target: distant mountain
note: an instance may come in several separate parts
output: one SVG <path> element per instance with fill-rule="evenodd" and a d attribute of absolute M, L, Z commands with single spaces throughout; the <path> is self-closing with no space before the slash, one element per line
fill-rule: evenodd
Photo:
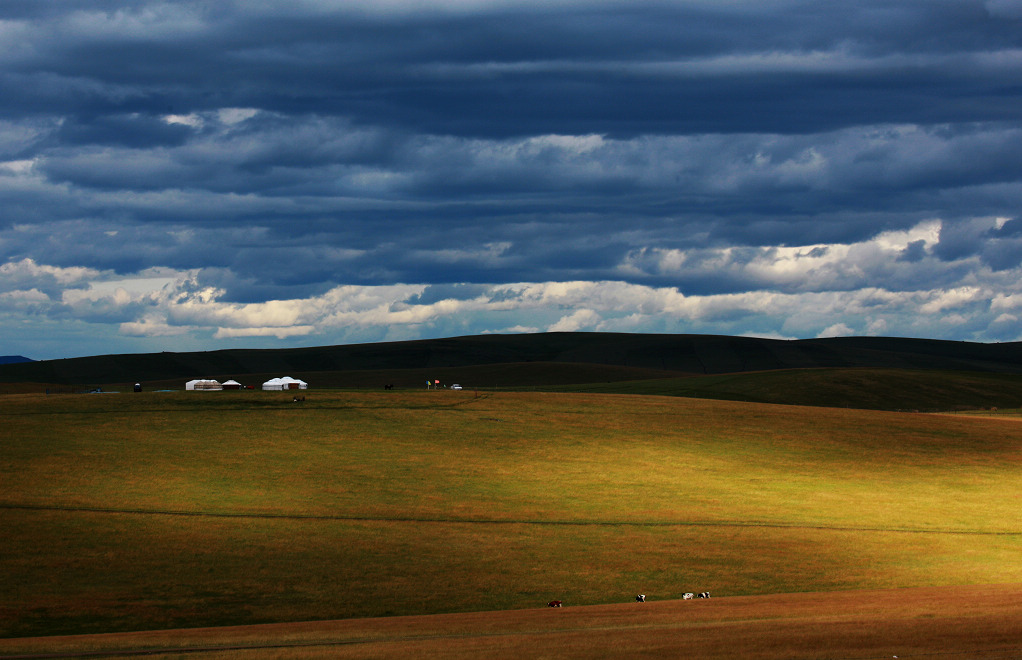
<path fill-rule="evenodd" d="M 576 365 L 589 381 L 652 377 L 651 371 L 663 376 L 739 373 L 787 369 L 863 367 L 893 369 L 963 371 L 1022 375 L 1022 342 L 990 344 L 906 338 L 860 337 L 797 340 L 780 340 L 712 335 L 589 333 L 542 333 L 510 335 L 482 335 L 439 339 L 287 349 L 250 350 L 238 349 L 205 352 L 126 354 L 0 364 L 0 382 L 12 383 L 25 382 L 76 385 L 186 380 L 199 377 L 240 378 L 244 376 L 289 375 L 306 379 L 320 373 L 320 386 L 337 386 L 359 381 L 359 373 L 399 371 L 417 385 L 423 374 L 454 368 L 541 363 Z M 598 378 L 599 365 L 605 366 L 606 378 Z"/>
<path fill-rule="evenodd" d="M 0 365 L 5 364 L 10 364 L 32 362 L 34 361 L 29 358 L 18 355 L 10 355 L 8 356 L 0 356 Z"/>

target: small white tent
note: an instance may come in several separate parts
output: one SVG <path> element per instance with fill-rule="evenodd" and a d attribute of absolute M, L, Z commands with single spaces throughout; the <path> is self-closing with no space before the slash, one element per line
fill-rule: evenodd
<path fill-rule="evenodd" d="M 262 389 L 265 390 L 277 391 L 307 389 L 307 383 L 299 379 L 295 379 L 288 376 L 283 377 L 273 378 L 263 383 Z"/>
<path fill-rule="evenodd" d="M 223 390 L 238 390 L 242 389 L 242 385 L 237 381 L 232 379 L 225 381 L 222 385 Z"/>

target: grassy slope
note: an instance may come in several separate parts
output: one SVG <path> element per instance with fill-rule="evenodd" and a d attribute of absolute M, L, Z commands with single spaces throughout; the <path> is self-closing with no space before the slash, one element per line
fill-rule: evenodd
<path fill-rule="evenodd" d="M 512 363 L 414 370 L 321 371 L 310 374 L 293 374 L 308 380 L 315 391 L 326 388 L 382 390 L 387 383 L 399 389 L 424 389 L 426 380 L 438 379 L 445 385 L 460 383 L 470 390 L 520 390 L 657 395 L 799 405 L 894 410 L 943 411 L 1022 407 L 1022 375 L 1010 374 L 862 368 L 805 369 L 694 376 L 641 368 L 569 363 Z M 37 383 L 0 384 L 0 394 L 51 391 L 73 391 Z M 180 380 L 146 381 L 146 390 L 183 389 Z M 239 376 L 243 384 L 257 387 L 273 373 Z M 130 393 L 132 382 L 106 385 L 104 389 Z"/>
<path fill-rule="evenodd" d="M 445 387 L 458 382 L 469 388 L 486 389 L 533 386 L 539 383 L 554 385 L 601 382 L 623 382 L 641 380 L 653 380 L 676 377 L 678 373 L 644 368 L 609 365 L 537 362 L 539 363 L 511 363 L 413 369 L 374 369 L 347 371 L 296 372 L 295 376 L 307 381 L 315 389 L 382 389 L 388 383 L 399 389 L 425 389 L 425 380 L 439 380 Z M 276 374 L 267 372 L 235 377 L 239 382 L 256 387 Z M 182 389 L 181 380 L 147 381 L 147 389 Z M 128 382 L 123 387 L 130 390 Z"/>
<path fill-rule="evenodd" d="M 794 404 L 898 410 L 947 410 L 1019 406 L 1022 401 L 1022 344 L 991 344 L 874 337 L 789 341 L 702 335 L 648 335 L 601 333 L 548 333 L 525 335 L 489 335 L 430 340 L 272 350 L 230 350 L 206 352 L 100 356 L 0 366 L 0 394 L 51 391 L 85 391 L 99 385 L 108 390 L 129 391 L 134 382 L 143 382 L 146 389 L 181 389 L 185 380 L 195 377 L 232 378 L 257 387 L 268 378 L 285 374 L 306 380 L 313 388 L 420 389 L 426 380 L 461 384 L 471 389 L 543 388 L 570 391 L 638 393 Z"/>
<path fill-rule="evenodd" d="M 5 533 L 0 560 L 0 635 L 12 636 L 520 608 L 559 598 L 578 605 L 615 602 L 640 591 L 665 599 L 706 588 L 723 595 L 1022 581 L 1018 461 L 1022 456 L 1018 422 L 653 397 L 465 392 L 311 393 L 305 405 L 290 403 L 290 395 L 256 392 L 2 398 L 0 416 L 11 439 L 0 446 L 0 518 Z"/>
<path fill-rule="evenodd" d="M 940 656 L 999 658 L 1016 657 L 1020 642 L 1017 634 L 1019 585 L 970 586 L 966 600 L 958 590 L 932 588 L 777 595 L 689 601 L 653 601 L 598 606 L 386 618 L 71 637 L 0 640 L 0 653 L 141 652 L 156 658 L 181 657 L 186 650 L 204 649 L 203 657 L 224 658 L 481 658 L 685 657 L 774 660 L 800 658 L 862 658 Z M 154 649 L 179 651 L 158 653 Z"/>

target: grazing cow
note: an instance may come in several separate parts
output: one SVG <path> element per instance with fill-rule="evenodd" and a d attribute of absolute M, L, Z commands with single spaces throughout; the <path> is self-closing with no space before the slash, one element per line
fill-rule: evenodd
<path fill-rule="evenodd" d="M 694 598 L 694 593 L 686 593 L 682 596 L 684 600 L 689 600 Z"/>
<path fill-rule="evenodd" d="M 558 600 L 553 600 L 548 603 L 548 607 L 558 607 L 558 608 L 562 606 L 562 601 Z"/>
<path fill-rule="evenodd" d="M 640 595 L 636 595 L 635 600 L 638 602 L 645 602 L 646 596 L 643 594 L 638 594 Z"/>
<path fill-rule="evenodd" d="M 701 592 L 698 597 L 701 598 L 710 598 L 710 592 Z"/>

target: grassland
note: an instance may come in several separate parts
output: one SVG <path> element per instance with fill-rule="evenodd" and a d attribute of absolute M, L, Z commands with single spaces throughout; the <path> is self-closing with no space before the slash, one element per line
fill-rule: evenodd
<path fill-rule="evenodd" d="M 220 659 L 363 658 L 553 658 L 686 657 L 760 660 L 902 658 L 925 656 L 1000 659 L 1019 657 L 1018 602 L 1022 589 L 1019 585 L 970 586 L 967 593 L 953 589 L 929 588 L 733 597 L 700 601 L 651 601 L 556 609 L 536 608 L 509 611 L 314 622 L 97 635 L 0 640 L 0 657 L 62 655 L 143 655 L 153 658 L 199 657 Z"/>
<path fill-rule="evenodd" d="M 931 412 L 1022 408 L 1022 375 L 978 372 L 865 368 L 831 368 L 795 369 L 696 376 L 641 368 L 591 364 L 545 363 L 509 363 L 423 369 L 324 371 L 297 374 L 318 389 L 381 390 L 387 385 L 406 390 L 423 389 L 423 381 L 437 379 L 445 384 L 460 383 L 472 390 L 488 392 L 507 391 L 530 391 L 669 396 L 812 406 Z M 65 386 L 36 383 L 0 383 L 0 394 L 86 392 L 95 385 Z M 177 380 L 145 381 L 145 390 L 181 390 L 184 382 Z M 244 384 L 258 386 L 275 374 L 266 373 L 237 376 Z M 133 383 L 103 383 L 102 389 L 130 393 Z"/>
<path fill-rule="evenodd" d="M 460 383 L 470 389 L 490 391 L 518 390 L 659 395 L 769 403 L 893 410 L 939 411 L 1022 407 L 1022 342 L 989 344 L 904 338 L 854 337 L 786 341 L 745 337 L 603 333 L 542 333 L 518 335 L 486 335 L 412 341 L 267 350 L 240 349 L 204 352 L 92 356 L 0 365 L 0 394 L 85 392 L 97 388 L 127 392 L 138 382 L 147 390 L 181 389 L 186 381 L 197 377 L 235 380 L 255 388 L 271 377 L 285 374 L 303 379 L 318 389 L 421 389 L 424 382 Z"/>
<path fill-rule="evenodd" d="M 0 636 L 11 637 L 532 608 L 556 597 L 573 606 L 619 603 L 640 591 L 662 601 L 708 589 L 721 596 L 1022 582 L 1021 431 L 1019 421 L 607 394 L 310 391 L 302 405 L 279 393 L 245 392 L 0 397 L 5 439 L 0 446 Z"/>

